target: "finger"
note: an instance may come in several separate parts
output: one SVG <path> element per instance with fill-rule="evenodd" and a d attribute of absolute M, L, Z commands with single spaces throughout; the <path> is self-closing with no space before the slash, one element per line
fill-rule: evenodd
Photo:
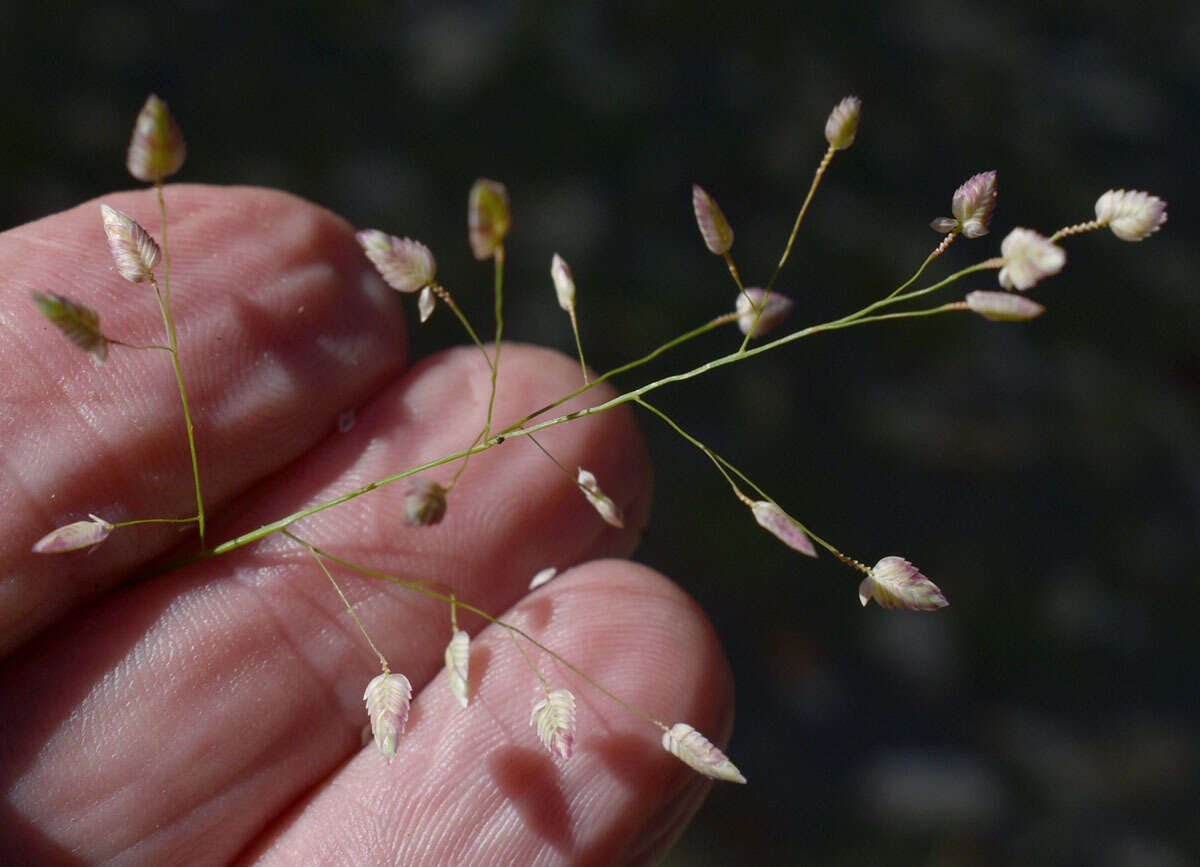
<path fill-rule="evenodd" d="M 459 708 L 443 671 L 415 699 L 406 736 L 390 765 L 371 744 L 319 789 L 293 807 L 245 857 L 266 864 L 295 864 L 300 855 L 316 864 L 340 859 L 346 863 L 581 864 L 653 863 L 666 853 L 711 785 L 660 747 L 661 732 L 592 688 L 561 665 L 526 643 L 527 652 L 553 688 L 568 687 L 577 699 L 575 752 L 568 760 L 553 759 L 528 725 L 532 706 L 543 694 L 538 679 L 505 630 L 491 625 L 472 641 L 470 706 Z M 651 570 L 623 561 L 601 561 L 574 569 L 506 614 L 505 621 L 537 634 L 606 688 L 670 724 L 685 720 L 723 743 L 732 722 L 732 688 L 727 664 L 705 616 L 680 589 Z"/>
<path fill-rule="evenodd" d="M 164 326 L 150 285 L 125 282 L 116 272 L 103 233 L 98 201 L 0 234 L 0 266 L 6 281 L 0 300 L 0 368 L 5 371 L 0 423 L 0 507 L 3 517 L 0 551 L 5 577 L 0 602 L 0 656 L 73 606 L 116 582 L 126 571 L 184 539 L 179 525 L 149 525 L 118 532 L 93 554 L 34 555 L 29 548 L 49 530 L 95 514 L 113 523 L 137 518 L 184 517 L 197 513 L 180 399 L 167 352 L 113 347 L 104 367 L 96 367 L 36 312 L 30 296 L 33 290 L 68 295 L 98 310 L 104 333 L 134 344 L 164 344 Z M 342 219 L 292 196 L 262 189 L 172 186 L 165 190 L 169 221 L 172 298 L 181 351 L 181 364 L 194 418 L 203 495 L 210 511 L 303 452 L 334 427 L 339 413 L 357 405 L 402 367 L 407 350 L 402 306 L 374 275 Z M 105 202 L 130 214 L 158 238 L 163 234 L 153 191 L 106 195 Z"/>
<path fill-rule="evenodd" d="M 0 702 L 6 739 L 0 747 L 0 779 L 11 798 L 10 810 L 41 844 L 65 845 L 98 860 L 137 850 L 152 862 L 186 850 L 218 861 L 240 850 L 278 813 L 358 750 L 364 715 L 361 693 L 379 666 L 326 577 L 306 551 L 280 536 L 124 590 L 66 622 L 18 656 L 0 681 Z M 617 410 L 548 431 L 542 441 L 566 467 L 588 466 L 628 515 L 624 531 L 604 525 L 569 476 L 521 437 L 475 457 L 450 496 L 446 519 L 437 526 L 409 530 L 402 525 L 403 484 L 386 487 L 300 522 L 295 531 L 332 552 L 412 582 L 438 582 L 487 610 L 503 610 L 522 594 L 536 569 L 631 550 L 647 508 L 649 465 L 630 414 Z M 456 350 L 417 366 L 364 407 L 351 431 L 329 439 L 232 506 L 229 533 L 253 527 L 411 465 L 459 450 L 473 440 L 488 406 L 487 368 L 478 350 Z M 419 689 L 438 672 L 449 631 L 449 606 L 334 566 L 338 582 L 394 670 L 404 672 Z M 580 375 L 574 361 L 544 350 L 505 345 L 495 415 L 500 425 L 574 388 Z M 46 701 L 34 714 L 22 702 L 32 694 Z M 474 632 L 481 621 L 463 615 L 460 624 Z"/>

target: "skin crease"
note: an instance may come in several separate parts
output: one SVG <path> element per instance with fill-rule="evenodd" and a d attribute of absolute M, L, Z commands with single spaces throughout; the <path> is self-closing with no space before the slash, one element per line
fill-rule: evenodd
<path fill-rule="evenodd" d="M 362 691 L 380 666 L 311 554 L 281 536 L 172 571 L 159 568 L 195 540 L 175 525 L 120 529 L 95 552 L 38 557 L 28 550 L 44 532 L 93 512 L 109 520 L 193 513 L 194 496 L 176 388 L 165 353 L 114 348 L 99 368 L 38 316 L 30 291 L 60 292 L 96 308 L 105 332 L 137 344 L 161 341 L 162 327 L 149 285 L 123 282 L 107 255 L 97 201 L 0 234 L 0 363 L 10 375 L 0 389 L 0 637 L 1 833 L 7 857 L 24 863 L 651 864 L 677 837 L 711 785 L 659 747 L 661 731 L 615 704 L 538 650 L 525 648 L 552 688 L 570 687 L 578 701 L 575 755 L 566 763 L 549 756 L 528 722 L 540 684 L 506 631 L 464 612 L 458 622 L 472 634 L 469 708 L 460 708 L 450 692 L 441 656 L 451 633 L 448 605 L 334 565 L 329 568 L 394 670 L 410 678 L 415 694 L 405 737 L 390 765 L 363 736 Z M 169 186 L 167 192 L 175 308 L 213 543 L 469 443 L 482 425 L 488 394 L 484 359 L 474 347 L 448 350 L 408 367 L 403 300 L 376 279 L 345 221 L 291 196 L 261 189 Z M 677 586 L 647 568 L 617 558 L 631 553 L 649 511 L 650 466 L 632 415 L 619 410 L 543 432 L 539 439 L 569 471 L 584 465 L 625 512 L 625 530 L 606 526 L 563 472 L 520 437 L 471 460 L 438 526 L 414 529 L 402 525 L 403 481 L 300 522 L 292 530 L 337 555 L 410 581 L 432 582 L 536 635 L 607 688 L 669 725 L 685 720 L 721 745 L 732 725 L 732 683 L 723 652 L 703 613 Z M 547 350 L 513 344 L 503 349 L 496 418 L 504 424 L 578 385 L 578 362 Z M 143 191 L 104 197 L 162 239 L 154 194 Z M 562 573 L 535 593 L 526 592 L 531 575 L 551 564 Z M 570 406 L 586 406 L 612 394 L 598 388 Z M 339 433 L 338 416 L 353 407 L 354 427 Z M 444 485 L 454 473 L 452 465 L 428 473 Z"/>

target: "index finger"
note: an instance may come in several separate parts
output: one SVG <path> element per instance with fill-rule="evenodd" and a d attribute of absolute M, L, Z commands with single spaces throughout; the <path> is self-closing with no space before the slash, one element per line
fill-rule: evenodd
<path fill-rule="evenodd" d="M 0 234 L 0 271 L 6 278 L 0 297 L 0 366 L 5 372 L 0 398 L 0 653 L 6 654 L 77 605 L 121 581 L 126 573 L 181 542 L 180 525 L 150 525 L 115 535 L 94 553 L 51 557 L 30 552 L 35 541 L 52 529 L 95 514 L 112 523 L 139 518 L 192 516 L 197 511 L 185 429 L 168 353 L 114 348 L 100 369 L 38 314 L 29 296 L 35 291 L 67 295 L 99 311 L 104 333 L 133 344 L 163 344 L 163 323 L 149 284 L 130 284 L 118 275 L 108 252 L 97 200 Z M 374 274 L 343 219 L 293 196 L 264 189 L 177 185 L 165 188 L 175 317 L 178 325 L 181 364 L 196 427 L 200 480 L 206 506 L 213 510 L 307 450 L 335 426 L 340 413 L 357 405 L 405 367 L 407 342 L 402 305 Z M 153 190 L 108 194 L 103 202 L 127 213 L 161 241 L 162 225 Z"/>

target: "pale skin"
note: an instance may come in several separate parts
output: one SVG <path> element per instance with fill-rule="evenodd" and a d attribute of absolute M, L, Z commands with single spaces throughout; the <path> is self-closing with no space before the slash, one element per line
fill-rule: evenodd
<path fill-rule="evenodd" d="M 162 325 L 149 285 L 124 282 L 108 258 L 97 201 L 0 234 L 0 691 L 0 831 L 6 858 L 45 864 L 437 864 L 644 863 L 661 857 L 699 805 L 710 783 L 661 749 L 658 730 L 600 695 L 543 653 L 529 652 L 551 685 L 571 688 L 579 703 L 576 754 L 566 763 L 549 756 L 528 721 L 540 684 L 504 630 L 460 613 L 472 637 L 471 706 L 459 708 L 448 685 L 441 655 L 451 634 L 448 606 L 335 565 L 330 568 L 393 669 L 411 679 L 415 696 L 407 733 L 391 765 L 363 736 L 363 689 L 380 666 L 312 555 L 281 535 L 184 568 L 161 569 L 196 544 L 194 524 L 121 528 L 93 554 L 33 555 L 31 545 L 48 530 L 94 513 L 110 521 L 194 515 L 195 496 L 177 391 L 166 352 L 115 347 L 100 368 L 40 317 L 30 299 L 32 290 L 68 295 L 98 309 L 105 334 L 133 343 L 161 343 Z M 405 300 L 381 285 L 341 219 L 286 194 L 257 189 L 173 186 L 166 189 L 174 303 L 197 440 L 211 544 L 470 443 L 482 424 L 488 397 L 488 373 L 478 349 L 464 347 L 412 362 L 407 358 Z M 688 722 L 722 745 L 732 724 L 732 684 L 723 653 L 703 613 L 679 588 L 653 571 L 619 558 L 631 553 L 649 510 L 650 466 L 631 414 L 621 409 L 544 432 L 540 439 L 566 467 L 587 466 L 627 516 L 624 531 L 606 526 L 563 472 L 521 437 L 472 459 L 438 527 L 409 529 L 401 521 L 404 481 L 300 522 L 291 530 L 334 554 L 409 581 L 441 582 L 466 600 L 534 634 L 619 696 L 667 723 Z M 535 347 L 508 345 L 501 356 L 497 428 L 577 387 L 579 362 Z M 162 240 L 152 191 L 104 196 Z M 526 586 L 535 572 L 552 564 L 565 572 L 531 595 Z M 455 284 L 490 287 L 489 266 Z M 355 426 L 339 433 L 338 416 L 352 408 Z M 599 388 L 574 407 L 612 395 Z M 508 295 L 553 289 L 509 286 Z M 444 483 L 453 465 L 431 472 Z"/>

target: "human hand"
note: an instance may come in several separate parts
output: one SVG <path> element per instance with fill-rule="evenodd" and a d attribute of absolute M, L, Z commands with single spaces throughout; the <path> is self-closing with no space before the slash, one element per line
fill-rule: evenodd
<path fill-rule="evenodd" d="M 554 686 L 570 686 L 579 702 L 575 756 L 559 763 L 544 750 L 527 722 L 539 692 L 536 678 L 503 629 L 459 615 L 472 636 L 471 705 L 459 709 L 440 669 L 450 626 L 446 605 L 350 571 L 334 573 L 374 640 L 415 689 L 408 731 L 391 765 L 363 738 L 363 688 L 379 667 L 312 554 L 279 534 L 231 553 L 163 572 L 161 567 L 194 547 L 194 524 L 121 528 L 92 554 L 36 555 L 29 548 L 43 533 L 93 512 L 110 521 L 195 513 L 184 425 L 166 354 L 115 347 L 100 370 L 41 318 L 30 301 L 31 291 L 65 293 L 99 310 L 104 332 L 132 343 L 161 343 L 162 324 L 149 287 L 123 282 L 111 265 L 96 201 L 0 235 L 0 364 L 6 372 L 0 400 L 0 576 L 0 713 L 4 856 L 30 863 L 622 863 L 654 860 L 679 834 L 711 784 L 659 748 L 657 732 L 543 655 L 534 660 Z M 176 317 L 213 544 L 411 465 L 465 448 L 482 425 L 488 394 L 486 368 L 477 348 L 449 350 L 408 368 L 402 300 L 377 280 L 344 221 L 294 197 L 258 189 L 175 186 L 166 189 Z M 590 468 L 627 515 L 625 530 L 610 529 L 557 467 L 519 438 L 472 458 L 440 525 L 412 530 L 400 522 L 405 484 L 392 485 L 295 524 L 294 531 L 333 553 L 410 581 L 434 582 L 535 635 L 618 696 L 668 722 L 688 721 L 721 743 L 731 727 L 731 682 L 724 656 L 703 614 L 676 586 L 642 566 L 610 558 L 630 553 L 648 510 L 649 462 L 631 416 L 619 409 L 546 431 L 541 439 L 565 467 Z M 579 364 L 545 349 L 506 344 L 502 357 L 496 420 L 502 425 L 578 386 Z M 105 196 L 162 240 L 152 191 Z M 573 569 L 527 597 L 529 577 L 549 565 Z M 337 418 L 352 408 L 357 422 L 341 434 Z"/>

